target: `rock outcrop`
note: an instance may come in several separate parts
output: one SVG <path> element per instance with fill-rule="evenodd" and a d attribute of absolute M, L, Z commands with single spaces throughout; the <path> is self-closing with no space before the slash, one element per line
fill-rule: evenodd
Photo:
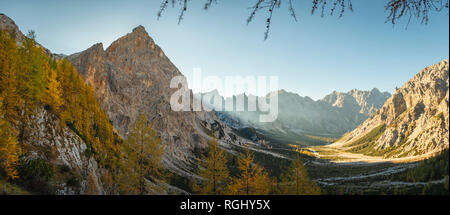
<path fill-rule="evenodd" d="M 29 152 L 30 156 L 22 159 L 40 159 L 55 167 L 55 174 L 58 177 L 53 177 L 51 188 L 55 194 L 107 194 L 100 177 L 103 170 L 99 168 L 96 160 L 92 156 L 88 156 L 87 151 L 87 146 L 83 139 L 68 127 L 62 124 L 58 117 L 49 111 L 42 108 L 30 122 L 31 126 L 24 143 L 23 143 Z"/>
<path fill-rule="evenodd" d="M 354 130 L 345 135 L 334 145 L 341 147 L 350 147 L 355 151 L 359 151 L 363 150 L 367 154 L 380 155 L 387 157 L 402 157 L 420 155 L 437 152 L 449 147 L 449 135 L 448 131 L 449 127 L 449 61 L 447 59 L 424 69 L 407 82 L 400 88 L 384 103 L 383 107 Z M 384 125 L 383 129 L 378 129 L 378 133 L 371 143 L 357 141 L 372 131 Z"/>

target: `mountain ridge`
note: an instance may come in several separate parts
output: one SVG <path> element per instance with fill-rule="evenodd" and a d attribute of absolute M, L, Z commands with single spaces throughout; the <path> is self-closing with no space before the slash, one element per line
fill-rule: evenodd
<path fill-rule="evenodd" d="M 449 142 L 448 138 L 449 116 L 449 64 L 448 59 L 425 68 L 415 75 L 400 88 L 396 89 L 395 93 L 384 103 L 382 108 L 355 129 L 345 135 L 339 140 L 331 145 L 333 147 L 348 147 L 352 151 L 365 153 L 371 155 L 381 155 L 387 157 L 399 157 L 410 156 L 441 151 L 448 147 Z M 359 144 L 358 140 L 366 136 L 377 128 L 379 128 L 374 140 L 370 142 L 363 142 Z"/>
<path fill-rule="evenodd" d="M 265 130 L 274 131 L 301 133 L 331 134 L 338 135 L 349 131 L 355 128 L 363 121 L 380 108 L 384 102 L 390 95 L 388 92 L 380 92 L 376 87 L 370 91 L 352 90 L 346 93 L 335 91 L 325 96 L 323 99 L 315 100 L 307 96 L 301 96 L 298 94 L 281 89 L 277 91 L 279 106 L 278 117 L 274 123 L 260 123 L 258 117 L 260 113 L 251 111 L 218 111 L 221 119 L 229 123 L 231 127 L 242 126 L 251 126 Z M 196 97 L 207 95 L 211 98 L 219 95 L 222 101 L 222 110 L 224 110 L 224 101 L 227 99 L 236 99 L 237 96 L 243 96 L 246 105 L 252 95 L 241 94 L 232 97 L 224 98 L 216 91 L 205 93 L 197 93 Z M 220 106 L 215 108 L 220 110 Z"/>

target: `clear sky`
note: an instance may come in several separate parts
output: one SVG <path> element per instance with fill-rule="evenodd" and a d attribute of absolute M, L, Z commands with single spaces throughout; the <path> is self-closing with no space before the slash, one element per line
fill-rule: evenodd
<path fill-rule="evenodd" d="M 247 26 L 246 20 L 250 12 L 248 8 L 256 1 L 238 0 L 220 0 L 207 11 L 202 10 L 205 0 L 192 0 L 181 24 L 177 24 L 179 8 L 168 8 L 162 18 L 158 21 L 156 15 L 162 0 L 122 1 L 109 0 L 82 1 L 59 1 L 44 0 L 38 1 L 0 0 L 0 13 L 4 13 L 13 19 L 25 34 L 31 28 L 37 32 L 37 41 L 55 53 L 72 54 L 86 49 L 95 43 L 102 42 L 105 48 L 114 40 L 130 31 L 138 25 L 143 25 L 151 36 L 183 74 L 191 78 L 193 68 L 201 68 L 204 75 L 216 75 L 220 76 L 235 75 L 279 75 L 279 87 L 316 100 L 333 91 L 348 91 L 355 88 L 365 90 L 376 87 L 383 91 L 392 91 L 396 86 L 400 87 L 423 68 L 449 57 L 449 18 L 447 12 L 432 15 L 429 25 L 421 25 L 417 20 L 413 19 L 407 29 L 405 21 L 394 26 L 385 22 L 387 13 L 383 10 L 386 0 L 369 1 L 365 0 L 352 0 L 355 12 L 348 12 L 340 19 L 328 16 L 321 18 L 320 13 L 310 16 L 311 0 L 294 1 L 299 21 L 295 22 L 289 14 L 285 0 L 282 8 L 275 11 L 269 38 L 264 42 L 265 14 L 257 14 L 254 21 Z"/>

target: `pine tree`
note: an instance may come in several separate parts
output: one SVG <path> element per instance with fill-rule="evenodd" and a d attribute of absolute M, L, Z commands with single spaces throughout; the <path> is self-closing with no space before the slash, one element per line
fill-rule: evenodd
<path fill-rule="evenodd" d="M 284 194 L 297 195 L 309 195 L 320 194 L 320 188 L 313 182 L 309 180 L 306 169 L 303 164 L 301 160 L 299 155 L 297 154 L 295 159 L 293 160 L 291 165 L 286 172 L 282 174 L 281 179 L 282 179 L 283 191 Z"/>
<path fill-rule="evenodd" d="M 205 179 L 200 185 L 194 184 L 193 188 L 196 192 L 200 194 L 213 195 L 217 195 L 224 194 L 226 186 L 229 176 L 229 172 L 226 164 L 227 162 L 224 152 L 219 147 L 218 140 L 214 139 L 209 142 L 209 150 L 208 157 L 202 156 L 201 160 L 205 163 L 201 163 L 198 175 Z"/>
<path fill-rule="evenodd" d="M 234 179 L 228 187 L 228 193 L 234 195 L 264 195 L 270 193 L 270 181 L 268 173 L 261 167 L 255 164 L 254 163 L 254 156 L 247 146 L 245 154 L 241 154 L 238 160 L 238 164 L 240 172 L 240 177 Z"/>
<path fill-rule="evenodd" d="M 160 144 L 160 140 L 156 137 L 156 133 L 152 129 L 147 117 L 145 115 L 141 114 L 132 126 L 129 133 L 128 138 L 125 142 L 124 147 L 124 157 L 125 161 L 122 165 L 123 170 L 121 188 L 121 193 L 132 194 L 146 194 L 150 192 L 157 193 L 161 192 L 162 186 L 155 186 L 148 188 L 146 180 L 151 180 L 155 185 L 163 177 L 161 160 L 164 152 L 164 147 Z"/>

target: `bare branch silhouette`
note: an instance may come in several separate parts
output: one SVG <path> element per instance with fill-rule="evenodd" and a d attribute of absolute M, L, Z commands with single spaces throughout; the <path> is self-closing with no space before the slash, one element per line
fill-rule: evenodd
<path fill-rule="evenodd" d="M 430 12 L 442 12 L 445 8 L 448 12 L 449 4 L 449 0 L 386 0 L 388 1 L 385 6 L 385 10 L 389 13 L 386 22 L 390 22 L 394 25 L 398 19 L 399 20 L 405 16 L 408 17 L 408 25 L 412 17 L 419 19 L 421 24 L 428 24 L 430 17 Z M 295 21 L 299 21 L 294 6 L 294 0 L 254 0 L 253 6 L 248 7 L 250 14 L 246 21 L 247 25 L 252 22 L 256 14 L 260 12 L 264 12 L 267 14 L 266 19 L 266 29 L 264 35 L 264 40 L 268 39 L 274 10 L 279 9 L 284 1 L 288 1 L 288 11 Z M 331 17 L 338 13 L 338 18 L 341 18 L 347 10 L 353 12 L 353 6 L 351 0 L 312 0 L 312 4 L 311 15 L 314 15 L 316 11 L 320 10 L 321 17 L 324 17 L 328 12 Z M 178 23 L 181 23 L 186 11 L 189 0 L 171 0 L 172 5 L 174 8 L 177 3 L 181 6 L 181 11 L 178 19 Z M 169 0 L 164 0 L 161 4 L 160 9 L 157 14 L 158 20 L 169 5 Z M 213 3 L 217 4 L 218 0 L 205 0 L 204 9 L 207 10 L 211 7 Z"/>

